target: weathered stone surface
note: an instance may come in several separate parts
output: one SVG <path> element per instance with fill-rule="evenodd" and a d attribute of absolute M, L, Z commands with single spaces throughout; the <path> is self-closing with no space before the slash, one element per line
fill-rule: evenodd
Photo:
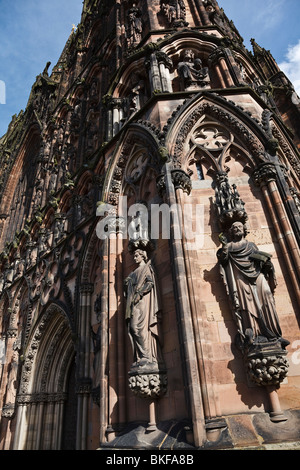
<path fill-rule="evenodd" d="M 300 407 L 299 324 L 300 166 L 296 146 L 300 146 L 299 113 L 291 83 L 279 69 L 271 54 L 252 40 L 253 54 L 246 52 L 240 34 L 216 1 L 152 0 L 131 2 L 84 0 L 81 24 L 73 29 L 60 59 L 49 74 L 49 62 L 33 84 L 26 110 L 13 118 L 6 135 L 0 138 L 0 336 L 1 365 L 0 404 L 2 411 L 0 430 L 2 449 L 55 449 L 77 450 L 130 448 L 199 449 L 271 448 L 285 440 L 293 447 L 299 440 L 298 411 Z M 273 293 L 282 336 L 287 339 L 285 355 L 259 353 L 254 359 L 255 381 L 246 373 L 250 349 L 241 349 L 236 341 L 237 326 L 228 297 L 229 285 L 224 285 L 215 254 L 220 247 L 220 232 L 239 217 L 247 223 L 248 239 L 271 256 L 278 283 Z M 124 281 L 135 269 L 130 251 L 150 245 L 160 298 L 159 323 L 156 309 L 144 331 L 160 325 L 160 332 L 149 339 L 147 350 L 153 356 L 134 359 L 125 319 Z M 286 422 L 273 423 L 269 417 L 280 402 Z M 147 223 L 140 225 L 136 204 L 146 207 Z M 150 232 L 157 215 L 152 207 L 161 209 L 159 231 Z M 130 222 L 135 222 L 134 239 L 129 243 Z M 262 344 L 255 330 L 256 346 Z M 257 386 L 264 375 L 269 379 Z M 271 382 L 278 390 L 268 388 Z"/>

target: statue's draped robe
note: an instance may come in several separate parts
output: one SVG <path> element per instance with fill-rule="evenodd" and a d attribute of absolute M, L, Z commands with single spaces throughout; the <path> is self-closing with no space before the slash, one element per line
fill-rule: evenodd
<path fill-rule="evenodd" d="M 218 254 L 220 264 L 221 274 L 224 280 L 228 294 L 232 301 L 235 311 L 239 313 L 242 318 L 242 325 L 244 334 L 247 329 L 251 329 L 255 338 L 259 337 L 263 337 L 270 340 L 280 339 L 282 335 L 277 314 L 273 295 L 265 276 L 261 273 L 259 265 L 252 260 L 251 256 L 259 251 L 254 243 L 245 240 L 243 244 L 239 244 L 232 242 L 228 244 L 228 252 L 227 254 L 221 249 Z"/>
<path fill-rule="evenodd" d="M 134 352 L 134 362 L 137 366 L 141 363 L 162 364 L 162 360 L 159 333 L 160 308 L 155 276 L 151 263 L 141 265 L 128 276 L 125 282 L 125 293 L 127 298 L 126 311 L 126 319 L 128 326 L 128 332 L 131 339 Z M 142 295 L 142 297 L 136 304 L 134 301 L 136 294 Z"/>

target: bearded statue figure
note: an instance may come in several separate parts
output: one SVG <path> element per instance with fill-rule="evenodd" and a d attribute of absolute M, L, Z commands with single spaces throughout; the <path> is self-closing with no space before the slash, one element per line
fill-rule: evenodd
<path fill-rule="evenodd" d="M 245 227 L 242 222 L 236 221 L 229 228 L 230 242 L 221 237 L 222 247 L 217 254 L 219 260 L 221 273 L 229 296 L 240 333 L 239 337 L 242 342 L 241 346 L 252 349 L 264 344 L 280 346 L 283 350 L 290 343 L 283 338 L 276 310 L 273 293 L 276 286 L 274 268 L 269 254 L 259 251 L 256 245 L 245 238 L 246 232 Z"/>

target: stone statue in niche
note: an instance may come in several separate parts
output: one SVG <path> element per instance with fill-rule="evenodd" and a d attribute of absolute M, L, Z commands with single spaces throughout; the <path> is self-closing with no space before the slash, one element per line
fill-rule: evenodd
<path fill-rule="evenodd" d="M 19 358 L 20 352 L 20 341 L 16 341 L 13 346 L 13 356 L 11 361 L 8 367 L 8 371 L 7 386 L 5 398 L 5 404 L 2 410 L 2 416 L 3 416 L 9 419 L 13 418 L 15 411 L 16 403 L 16 397 L 18 385 Z"/>
<path fill-rule="evenodd" d="M 142 39 L 142 35 L 143 27 L 142 23 L 141 12 L 138 8 L 134 7 L 129 10 L 128 17 L 128 24 L 126 32 L 127 36 L 127 43 L 128 47 L 130 47 L 134 46 L 139 43 Z"/>
<path fill-rule="evenodd" d="M 145 219 L 143 212 L 137 212 L 136 216 L 132 216 L 131 220 L 128 226 L 128 232 L 131 239 L 134 240 L 144 239 L 144 240 L 148 238 L 148 219 Z"/>
<path fill-rule="evenodd" d="M 124 283 L 126 302 L 126 321 L 128 328 L 128 332 L 132 343 L 134 354 L 134 361 L 132 367 L 145 370 L 159 370 L 163 363 L 159 333 L 160 313 L 160 309 L 156 279 L 151 262 L 148 258 L 147 252 L 138 248 L 134 253 L 134 260 L 138 266 L 126 279 Z"/>
<path fill-rule="evenodd" d="M 100 382 L 101 352 L 101 296 L 101 292 L 96 299 L 94 306 L 94 310 L 96 314 L 97 320 L 98 322 L 97 331 L 94 331 L 93 327 L 91 327 L 91 333 L 94 349 L 94 353 L 93 368 L 94 372 L 93 377 L 93 386 L 92 393 L 93 401 L 99 405 L 100 387 Z"/>
<path fill-rule="evenodd" d="M 296 188 L 292 187 L 290 188 L 290 192 L 292 196 L 295 203 L 297 209 L 300 215 L 300 195 Z"/>
<path fill-rule="evenodd" d="M 283 339 L 276 310 L 273 294 L 276 284 L 274 268 L 270 255 L 260 251 L 254 243 L 245 239 L 246 232 L 245 227 L 242 222 L 236 221 L 232 225 L 229 231 L 231 242 L 221 237 L 222 247 L 218 252 L 218 258 L 220 262 L 222 276 L 228 289 L 231 300 L 239 325 L 239 331 L 243 341 L 249 345 L 257 345 L 268 342 L 281 344 L 282 349 L 290 343 L 287 340 Z"/>
<path fill-rule="evenodd" d="M 179 63 L 177 68 L 179 77 L 181 78 L 184 90 L 202 88 L 209 85 L 208 67 L 202 67 L 202 62 L 200 58 L 196 59 L 193 51 L 189 49 L 184 51 L 184 55 L 183 60 Z"/>
<path fill-rule="evenodd" d="M 219 237 L 222 245 L 217 254 L 221 274 L 230 300 L 231 308 L 237 327 L 236 345 L 242 353 L 249 377 L 257 385 L 278 387 L 287 375 L 288 367 L 286 346 L 290 343 L 282 335 L 273 295 L 277 284 L 274 267 L 270 254 L 260 251 L 256 245 L 246 239 L 247 233 L 246 222 L 248 218 L 244 206 L 234 185 L 230 187 L 227 174 L 221 173 L 217 177 L 216 199 L 215 203 L 218 209 L 220 225 L 224 231 Z"/>
<path fill-rule="evenodd" d="M 161 12 L 167 19 L 168 23 L 172 26 L 179 27 L 188 26 L 188 23 L 186 21 L 186 9 L 185 4 L 183 0 L 161 0 Z"/>
<path fill-rule="evenodd" d="M 65 234 L 65 227 L 66 217 L 60 214 L 56 214 L 56 221 L 54 231 L 54 242 L 55 244 L 58 243 Z"/>

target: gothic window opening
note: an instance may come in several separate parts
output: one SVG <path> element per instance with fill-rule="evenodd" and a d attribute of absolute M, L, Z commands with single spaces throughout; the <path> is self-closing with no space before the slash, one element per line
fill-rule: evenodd
<path fill-rule="evenodd" d="M 17 182 L 13 192 L 14 195 L 11 203 L 8 221 L 8 240 L 11 241 L 16 231 L 20 231 L 24 227 L 26 219 L 28 219 L 37 208 L 39 204 L 37 199 L 41 198 L 41 191 L 39 191 L 40 181 L 36 179 L 36 172 L 32 170 L 32 165 L 37 159 L 39 151 L 39 146 L 37 141 L 35 145 L 30 146 L 24 158 L 24 163 Z"/>
<path fill-rule="evenodd" d="M 220 172 L 230 172 L 232 176 L 246 176 L 249 172 L 249 168 L 254 167 L 249 153 L 245 147 L 236 137 L 233 133 L 222 124 L 214 121 L 207 121 L 204 116 L 202 123 L 191 132 L 189 140 L 189 151 L 188 155 L 189 169 L 193 174 L 193 179 L 203 180 L 212 178 L 214 174 Z"/>
<path fill-rule="evenodd" d="M 196 162 L 196 167 L 198 180 L 204 180 L 204 177 L 202 167 L 200 162 Z"/>

